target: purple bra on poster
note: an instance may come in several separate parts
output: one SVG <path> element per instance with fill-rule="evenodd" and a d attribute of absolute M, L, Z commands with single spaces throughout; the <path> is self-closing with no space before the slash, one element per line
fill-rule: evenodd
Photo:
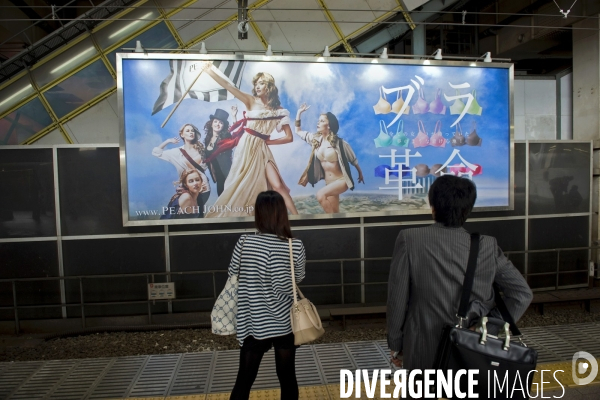
<path fill-rule="evenodd" d="M 441 100 L 441 90 L 439 87 L 435 98 L 429 105 L 429 112 L 435 114 L 445 114 L 446 112 L 446 107 Z"/>
<path fill-rule="evenodd" d="M 424 114 L 428 112 L 429 110 L 429 104 L 424 98 L 423 90 L 421 87 L 419 90 L 419 97 L 415 104 L 412 106 L 413 114 Z"/>

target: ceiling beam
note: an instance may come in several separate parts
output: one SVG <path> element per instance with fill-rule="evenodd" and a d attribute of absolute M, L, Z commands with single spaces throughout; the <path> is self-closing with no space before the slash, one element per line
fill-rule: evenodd
<path fill-rule="evenodd" d="M 248 14 L 248 17 L 249 23 L 255 33 L 265 49 L 269 48 L 268 47 L 268 42 L 266 38 L 260 29 L 258 25 L 254 20 L 251 14 Z"/>
<path fill-rule="evenodd" d="M 343 45 L 347 53 L 351 54 L 355 53 L 351 46 L 346 39 L 346 37 L 341 29 L 333 17 L 333 16 L 325 4 L 324 0 L 317 0 L 317 1 L 323 10 L 327 19 L 328 19 L 335 33 L 338 37 Z"/>
<path fill-rule="evenodd" d="M 153 0 L 155 6 L 159 12 L 163 21 L 164 21 L 167 27 L 171 33 L 174 37 L 179 47 L 183 47 L 184 46 L 184 42 L 176 29 L 168 18 L 167 14 L 163 8 L 157 0 Z"/>
<path fill-rule="evenodd" d="M 392 10 L 382 15 L 371 22 L 367 24 L 346 36 L 346 41 L 351 40 L 365 33 L 371 29 L 376 27 L 382 22 L 392 17 L 396 14 L 403 9 L 399 5 Z M 339 40 L 329 46 L 330 49 L 333 49 L 342 44 L 342 40 Z"/>
<path fill-rule="evenodd" d="M 405 20 L 408 24 L 411 30 L 415 30 L 416 26 L 412 18 L 408 12 L 406 10 L 405 3 L 401 0 L 396 0 L 396 1 L 398 5 L 401 9 L 401 11 Z"/>
<path fill-rule="evenodd" d="M 352 43 L 359 53 L 370 53 L 384 46 L 391 41 L 406 34 L 410 31 L 409 23 L 405 23 L 401 20 L 394 24 L 387 24 L 378 29 L 374 29 L 370 32 L 365 31 L 358 35 L 353 35 Z M 412 24 L 417 25 L 421 22 L 431 20 L 437 17 L 437 13 L 454 5 L 459 0 L 432 0 L 421 6 L 421 11 L 430 11 L 413 14 L 411 14 L 411 20 Z M 378 22 L 382 22 L 393 17 L 404 10 L 403 6 L 398 6 L 392 12 L 380 17 Z M 376 27 L 375 23 L 369 27 Z"/>

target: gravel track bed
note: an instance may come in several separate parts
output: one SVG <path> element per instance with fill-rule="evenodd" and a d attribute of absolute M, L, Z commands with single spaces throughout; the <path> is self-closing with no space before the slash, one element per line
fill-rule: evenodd
<path fill-rule="evenodd" d="M 74 337 L 45 340 L 35 336 L 21 336 L 17 345 L 14 341 L 14 337 L 0 337 L 0 362 L 112 357 L 209 351 L 230 350 L 239 348 L 236 338 L 213 335 L 208 329 L 177 329 L 159 331 L 98 333 Z M 533 309 L 529 309 L 519 322 L 519 327 L 558 325 L 589 322 L 600 322 L 600 301 L 594 301 L 592 305 L 592 312 L 588 313 L 579 306 L 545 307 L 545 315 L 541 315 Z M 333 343 L 378 340 L 386 338 L 384 319 L 348 319 L 348 328 L 341 331 L 341 323 L 335 322 L 326 328 L 326 334 L 315 343 Z"/>

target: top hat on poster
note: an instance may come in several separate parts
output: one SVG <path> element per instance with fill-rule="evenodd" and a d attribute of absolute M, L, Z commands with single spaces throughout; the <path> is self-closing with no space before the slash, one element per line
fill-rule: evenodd
<path fill-rule="evenodd" d="M 214 115 L 210 115 L 210 119 L 217 119 L 224 122 L 228 120 L 229 115 L 230 114 L 225 111 L 221 109 L 217 108 Z"/>

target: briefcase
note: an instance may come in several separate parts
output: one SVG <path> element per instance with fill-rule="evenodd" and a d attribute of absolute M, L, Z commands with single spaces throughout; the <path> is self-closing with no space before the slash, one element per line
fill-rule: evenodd
<path fill-rule="evenodd" d="M 474 277 L 479 247 L 479 234 L 473 233 L 471 237 L 470 255 L 461 298 L 461 302 L 457 316 L 458 320 L 456 325 L 447 325 L 443 328 L 435 359 L 434 368 L 443 371 L 452 370 L 455 374 L 458 369 L 479 371 L 476 379 L 478 383 L 472 390 L 484 399 L 528 399 L 537 362 L 537 351 L 526 346 L 520 339 L 516 340 L 520 333 L 502 298 L 498 287 L 494 287 L 496 304 L 504 320 L 484 316 L 473 329 L 467 329 L 462 326 L 466 318 Z M 460 382 L 460 392 L 469 393 L 467 375 L 462 375 Z M 490 328 L 500 328 L 497 335 L 490 334 Z"/>

